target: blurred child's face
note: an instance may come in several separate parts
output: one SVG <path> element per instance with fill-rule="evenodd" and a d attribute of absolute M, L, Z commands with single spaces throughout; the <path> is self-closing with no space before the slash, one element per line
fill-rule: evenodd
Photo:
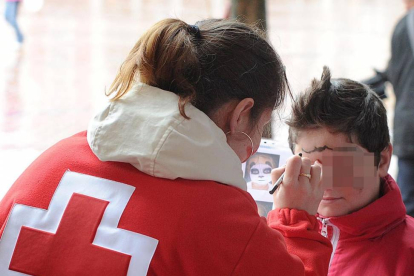
<path fill-rule="evenodd" d="M 369 152 L 357 144 L 351 143 L 346 135 L 341 133 L 337 134 L 332 134 L 325 128 L 300 131 L 295 148 L 295 154 L 302 152 L 303 156 L 311 159 L 312 163 L 318 160 L 322 165 L 322 177 L 323 185 L 327 188 L 318 209 L 318 213 L 323 216 L 329 217 L 346 215 L 356 211 L 366 206 L 379 197 L 380 178 L 378 174 L 377 168 L 374 163 L 374 154 Z"/>

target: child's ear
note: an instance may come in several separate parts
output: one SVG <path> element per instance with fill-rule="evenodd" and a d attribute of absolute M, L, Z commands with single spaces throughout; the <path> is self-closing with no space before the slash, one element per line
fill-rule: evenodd
<path fill-rule="evenodd" d="M 388 170 L 390 165 L 393 149 L 393 146 L 390 144 L 389 143 L 388 147 L 383 150 L 380 155 L 380 161 L 378 167 L 378 173 L 380 177 L 384 177 L 388 174 Z"/>

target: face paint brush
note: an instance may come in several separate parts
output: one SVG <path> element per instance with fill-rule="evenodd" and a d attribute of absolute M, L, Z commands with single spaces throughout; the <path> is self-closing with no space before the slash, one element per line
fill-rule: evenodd
<path fill-rule="evenodd" d="M 269 192 L 271 194 L 273 194 L 277 189 L 283 180 L 283 179 L 285 172 L 283 172 L 281 176 L 279 178 L 275 183 L 273 187 Z M 301 157 L 302 157 L 302 153 L 297 154 Z"/>

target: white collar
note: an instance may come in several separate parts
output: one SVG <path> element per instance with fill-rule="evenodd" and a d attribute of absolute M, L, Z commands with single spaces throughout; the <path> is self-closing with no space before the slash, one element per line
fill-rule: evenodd
<path fill-rule="evenodd" d="M 178 96 L 173 93 L 143 84 L 137 84 L 125 95 L 121 99 L 109 103 L 104 110 L 98 113 L 90 123 L 87 135 L 88 142 L 92 150 L 101 161 L 113 161 L 130 163 L 139 170 L 147 174 L 157 177 L 171 179 L 181 178 L 195 180 L 211 180 L 230 185 L 246 190 L 246 183 L 243 178 L 240 160 L 227 143 L 225 134 L 208 116 L 190 104 L 186 104 L 185 113 L 192 119 L 188 120 L 181 116 L 178 107 Z"/>

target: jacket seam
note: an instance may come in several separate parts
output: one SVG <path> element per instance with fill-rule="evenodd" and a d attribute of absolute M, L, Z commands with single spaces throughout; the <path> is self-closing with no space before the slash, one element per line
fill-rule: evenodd
<path fill-rule="evenodd" d="M 249 245 L 251 240 L 256 232 L 261 222 L 260 219 L 256 226 L 250 237 L 245 246 L 238 260 L 235 265 L 233 270 L 232 271 L 230 275 L 234 275 L 234 273 L 241 260 L 245 253 L 248 245 Z"/>
<path fill-rule="evenodd" d="M 97 139 L 98 141 L 98 136 L 103 126 L 101 123 L 95 131 L 94 134 L 95 139 L 92 140 L 92 143 L 91 147 L 93 150 L 97 150 L 95 144 L 96 146 Z M 105 120 L 112 115 L 113 109 L 113 103 L 111 102 L 109 106 L 109 109 L 108 114 L 105 118 Z"/>
<path fill-rule="evenodd" d="M 168 137 L 172 134 L 173 130 L 181 124 L 185 119 L 186 118 L 182 118 L 174 127 L 170 126 L 167 129 L 165 133 L 161 139 L 160 138 L 160 142 L 155 150 L 155 155 L 152 163 L 153 165 L 151 172 L 152 170 L 152 176 L 155 176 L 155 173 L 156 161 L 161 150 L 168 139 Z"/>
<path fill-rule="evenodd" d="M 257 206 L 255 202 L 253 198 L 253 203 L 250 197 L 246 195 L 247 191 L 245 191 L 240 188 L 235 186 L 229 185 L 230 187 L 235 188 L 236 188 L 239 193 L 250 203 L 252 203 L 254 204 L 250 204 L 254 207 L 258 207 Z M 222 185 L 226 185 L 228 184 L 224 184 Z M 220 184 L 222 184 L 221 182 Z"/>

